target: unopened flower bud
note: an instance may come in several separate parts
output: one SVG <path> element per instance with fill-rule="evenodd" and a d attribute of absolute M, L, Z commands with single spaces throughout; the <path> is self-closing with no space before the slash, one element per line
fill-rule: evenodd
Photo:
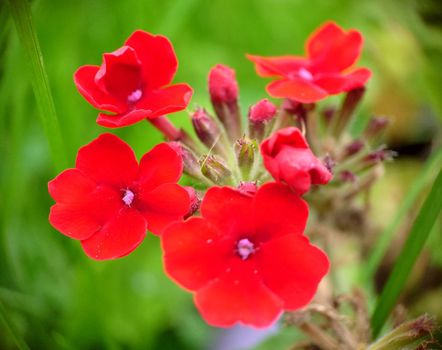
<path fill-rule="evenodd" d="M 375 138 L 381 134 L 381 132 L 385 130 L 390 122 L 388 118 L 381 116 L 375 116 L 370 119 L 366 128 L 364 132 L 364 136 L 368 139 L 370 139 Z"/>
<path fill-rule="evenodd" d="M 339 119 L 332 123 L 333 127 L 332 133 L 337 137 L 344 131 L 347 126 L 350 119 L 361 100 L 365 92 L 365 87 L 361 87 L 350 91 L 346 95 L 338 115 L 335 117 Z"/>
<path fill-rule="evenodd" d="M 260 140 L 264 137 L 265 126 L 268 121 L 272 120 L 276 113 L 276 106 L 267 99 L 263 99 L 254 105 L 250 107 L 249 114 L 249 131 L 250 137 L 254 139 Z"/>
<path fill-rule="evenodd" d="M 221 184 L 230 177 L 232 173 L 229 169 L 225 164 L 222 159 L 214 155 L 206 155 L 202 156 L 199 162 L 202 174 L 217 184 Z"/>
<path fill-rule="evenodd" d="M 187 192 L 189 196 L 190 202 L 190 207 L 189 212 L 185 215 L 185 219 L 191 216 L 198 210 L 200 206 L 201 200 L 194 188 L 190 186 L 185 186 L 184 188 Z"/>
<path fill-rule="evenodd" d="M 253 196 L 256 192 L 258 189 L 257 183 L 255 182 L 240 182 L 240 184 L 238 187 L 239 191 L 244 194 L 249 196 Z"/>
<path fill-rule="evenodd" d="M 397 156 L 397 152 L 390 150 L 381 149 L 374 151 L 367 155 L 365 159 L 366 163 L 373 164 L 391 160 L 395 157 Z"/>
<path fill-rule="evenodd" d="M 212 68 L 209 74 L 209 91 L 212 101 L 228 103 L 235 102 L 238 98 L 238 85 L 235 76 L 235 71 L 229 67 L 224 65 L 218 64 L 213 68 Z"/>
<path fill-rule="evenodd" d="M 335 115 L 336 111 L 336 107 L 332 106 L 329 106 L 322 110 L 321 115 L 326 125 L 329 125 L 331 121 Z"/>
<path fill-rule="evenodd" d="M 347 170 L 343 170 L 340 174 L 340 178 L 342 182 L 348 182 L 352 183 L 356 182 L 357 178 L 357 176 L 352 172 Z"/>
<path fill-rule="evenodd" d="M 299 102 L 291 99 L 285 98 L 281 106 L 282 109 L 288 113 L 293 115 L 298 113 L 299 109 L 302 105 L 303 104 Z"/>
<path fill-rule="evenodd" d="M 356 168 L 352 169 L 355 172 L 360 172 L 365 171 L 372 168 L 378 164 L 387 161 L 391 161 L 397 154 L 395 151 L 383 149 L 381 148 L 379 149 L 374 151 L 370 153 L 361 160 Z"/>
<path fill-rule="evenodd" d="M 254 162 L 255 156 L 255 152 L 257 148 L 256 142 L 244 136 L 236 141 L 234 147 L 235 152 L 237 159 L 238 164 L 241 170 L 243 171 L 244 175 L 247 175 Z"/>
<path fill-rule="evenodd" d="M 185 146 L 180 142 L 169 142 L 168 144 L 180 155 L 183 161 L 183 169 L 186 174 L 195 178 L 199 179 L 202 175 L 197 157 L 190 149 Z"/>
<path fill-rule="evenodd" d="M 270 120 L 275 116 L 276 112 L 276 106 L 267 99 L 262 99 L 251 107 L 249 111 L 249 120 L 253 122 L 265 122 Z"/>
<path fill-rule="evenodd" d="M 191 120 L 196 134 L 203 144 L 205 144 L 208 148 L 212 148 L 215 144 L 215 148 L 217 148 L 217 143 L 219 144 L 220 131 L 216 123 L 208 114 L 204 108 L 198 108 L 192 115 Z"/>
<path fill-rule="evenodd" d="M 423 315 L 413 320 L 403 323 L 388 333 L 377 339 L 375 344 L 377 349 L 436 349 L 440 346 L 433 336 L 434 331 L 438 328 L 435 320 L 427 315 Z"/>
<path fill-rule="evenodd" d="M 212 68 L 209 74 L 208 82 L 211 101 L 217 116 L 224 126 L 231 141 L 233 141 L 241 136 L 241 120 L 238 102 L 238 85 L 235 76 L 235 71 L 229 67 L 219 64 Z"/>
<path fill-rule="evenodd" d="M 354 141 L 347 145 L 345 149 L 345 156 L 351 156 L 357 153 L 364 148 L 364 142 L 360 140 L 354 140 Z"/>

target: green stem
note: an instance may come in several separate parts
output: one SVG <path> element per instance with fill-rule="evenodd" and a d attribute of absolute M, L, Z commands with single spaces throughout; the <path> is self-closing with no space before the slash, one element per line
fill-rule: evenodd
<path fill-rule="evenodd" d="M 53 100 L 50 89 L 47 75 L 44 67 L 42 55 L 39 45 L 38 39 L 32 22 L 30 5 L 28 0 L 9 0 L 10 7 L 12 16 L 14 20 L 18 35 L 31 65 L 33 90 L 36 98 L 39 111 L 47 139 L 48 139 L 52 159 L 57 172 L 67 167 L 67 159 L 64 144 L 57 117 Z"/>
<path fill-rule="evenodd" d="M 382 329 L 401 292 L 402 291 L 416 261 L 442 209 L 442 169 L 441 169 L 425 201 L 420 210 L 407 239 L 403 247 L 391 274 L 381 294 L 372 317 L 372 321 L 373 337 L 376 338 Z"/>

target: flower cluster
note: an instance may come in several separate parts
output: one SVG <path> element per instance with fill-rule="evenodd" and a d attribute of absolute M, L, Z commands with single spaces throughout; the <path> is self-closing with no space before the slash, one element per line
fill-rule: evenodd
<path fill-rule="evenodd" d="M 138 162 L 130 146 L 112 134 L 104 134 L 79 150 L 75 167 L 64 171 L 49 183 L 49 192 L 56 203 L 51 209 L 49 220 L 54 227 L 66 236 L 79 240 L 86 254 L 93 259 L 102 260 L 120 258 L 132 252 L 143 241 L 147 230 L 160 237 L 166 273 L 178 284 L 193 293 L 196 306 L 205 320 L 213 326 L 228 327 L 238 322 L 259 327 L 270 325 L 283 311 L 300 309 L 310 302 L 329 267 L 328 258 L 322 250 L 311 243 L 305 234 L 309 208 L 302 195 L 314 196 L 321 192 L 321 199 L 336 193 L 319 187 L 332 181 L 339 186 L 358 183 L 358 175 L 372 173 L 374 166 L 390 156 L 383 148 L 373 150 L 370 143 L 383 128 L 378 118 L 371 121 L 362 138 L 351 139 L 346 132 L 347 125 L 362 95 L 371 71 L 365 68 L 349 70 L 361 55 L 362 37 L 358 30 L 345 31 L 334 23 L 326 23 L 313 34 L 306 44 L 306 57 L 291 56 L 271 57 L 247 56 L 255 65 L 258 74 L 265 77 L 279 77 L 266 88 L 272 97 L 284 98 L 278 107 L 265 98 L 249 108 L 246 127 L 241 114 L 238 85 L 233 68 L 218 64 L 209 72 L 208 85 L 213 111 L 199 107 L 189 115 L 198 140 L 193 139 L 183 130 L 177 129 L 165 115 L 187 108 L 193 90 L 186 84 L 170 85 L 177 67 L 177 60 L 172 46 L 167 38 L 138 30 L 116 51 L 104 54 L 102 66 L 81 66 L 74 75 L 75 84 L 85 99 L 95 107 L 109 113 L 100 113 L 96 123 L 109 128 L 122 127 L 146 120 L 163 133 L 167 140 L 146 153 Z M 316 102 L 330 95 L 346 92 L 341 109 L 325 109 L 318 113 Z M 183 172 L 192 186 L 184 187 L 178 184 Z M 321 133 L 316 124 L 318 118 L 323 125 Z"/>

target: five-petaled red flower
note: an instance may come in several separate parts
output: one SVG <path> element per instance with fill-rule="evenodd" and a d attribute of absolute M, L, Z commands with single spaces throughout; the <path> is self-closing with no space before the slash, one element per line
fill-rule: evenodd
<path fill-rule="evenodd" d="M 358 59 L 361 53 L 363 38 L 360 32 L 353 30 L 345 31 L 334 22 L 327 22 L 311 35 L 305 46 L 306 57 L 292 55 L 273 57 L 266 57 L 247 55 L 250 60 L 255 63 L 257 74 L 263 77 L 279 77 L 280 79 L 269 84 L 266 89 L 271 96 L 279 98 L 289 98 L 304 103 L 312 103 L 331 95 L 361 87 L 366 83 L 371 76 L 371 72 L 366 68 L 350 69 Z"/>
<path fill-rule="evenodd" d="M 85 252 L 91 258 L 100 260 L 117 258 L 129 254 L 143 241 L 147 229 L 158 235 L 166 225 L 176 220 L 181 220 L 189 211 L 189 196 L 186 190 L 177 184 L 182 172 L 182 162 L 180 156 L 168 145 L 164 143 L 158 145 L 143 156 L 139 165 L 130 146 L 114 135 L 104 134 L 79 150 L 76 161 L 76 168 L 65 170 L 48 184 L 49 193 L 57 203 L 51 208 L 49 219 L 50 223 L 63 234 L 80 241 Z"/>
<path fill-rule="evenodd" d="M 295 127 L 288 127 L 278 131 L 261 143 L 261 153 L 263 157 L 264 165 L 275 180 L 287 183 L 296 193 L 301 194 L 307 192 L 312 184 L 326 184 L 331 180 L 332 175 L 325 165 L 312 153 L 307 142 L 299 129 Z"/>
<path fill-rule="evenodd" d="M 229 187 L 213 187 L 208 190 L 202 202 L 201 211 L 202 217 L 194 217 L 184 222 L 172 224 L 165 229 L 161 237 L 166 271 L 181 286 L 195 293 L 195 303 L 203 317 L 208 323 L 215 326 L 228 327 L 238 322 L 259 327 L 267 326 L 273 322 L 283 310 L 295 310 L 308 304 L 316 292 L 319 282 L 328 271 L 329 263 L 325 254 L 319 249 L 311 244 L 303 234 L 308 214 L 308 208 L 305 202 L 282 183 L 268 183 L 259 188 L 256 194 L 248 194 Z"/>
<path fill-rule="evenodd" d="M 133 33 L 126 42 L 124 46 L 111 53 L 104 53 L 102 66 L 85 65 L 79 68 L 74 75 L 74 81 L 79 91 L 90 104 L 99 109 L 111 112 L 111 114 L 100 113 L 97 119 L 97 123 L 103 126 L 112 128 L 130 125 L 147 118 L 152 119 L 170 113 L 185 109 L 192 95 L 192 88 L 186 84 L 169 85 L 174 77 L 177 67 L 177 59 L 171 43 L 166 37 L 160 35 L 156 36 L 146 32 L 139 30 Z"/>

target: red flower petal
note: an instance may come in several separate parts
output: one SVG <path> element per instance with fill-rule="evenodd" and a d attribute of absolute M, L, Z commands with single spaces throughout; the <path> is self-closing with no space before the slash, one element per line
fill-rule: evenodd
<path fill-rule="evenodd" d="M 145 191 L 141 188 L 137 191 L 137 195 L 140 202 L 136 205 L 146 219 L 149 230 L 156 235 L 160 235 L 165 227 L 174 221 L 183 220 L 184 215 L 188 213 L 190 209 L 190 201 L 188 192 L 184 188 L 177 184 L 173 183 L 167 183 L 159 186 L 151 191 Z"/>
<path fill-rule="evenodd" d="M 165 268 L 170 277 L 183 287 L 190 290 L 196 290 L 202 287 L 225 271 L 229 263 L 228 255 L 233 254 L 233 241 L 223 239 L 218 229 L 202 218 L 193 217 L 185 222 L 173 224 L 166 229 L 161 236 L 162 247 L 164 252 L 164 258 Z"/>
<path fill-rule="evenodd" d="M 286 77 L 292 73 L 296 71 L 309 65 L 309 61 L 302 57 L 290 55 L 284 56 L 270 57 L 266 57 L 250 55 L 246 55 L 249 60 L 255 63 L 255 68 L 258 75 L 263 77 L 282 76 Z"/>
<path fill-rule="evenodd" d="M 77 157 L 76 166 L 83 174 L 92 179 L 98 184 L 112 185 L 123 189 L 128 187 L 136 177 L 138 166 L 134 153 L 128 144 L 112 134 L 103 134 L 87 145 L 80 148 Z"/>
<path fill-rule="evenodd" d="M 89 238 L 103 226 L 122 206 L 121 199 L 119 193 L 109 188 L 103 187 L 91 188 L 89 193 L 82 193 L 86 188 L 81 186 L 79 182 L 71 176 L 62 175 L 62 174 L 50 183 L 51 193 L 56 195 L 54 197 L 62 200 L 58 203 L 51 207 L 49 218 L 51 225 L 63 234 L 72 238 L 81 240 Z M 78 188 L 80 192 L 77 194 L 72 194 L 76 184 L 80 185 Z M 61 186 L 55 190 L 54 186 Z"/>
<path fill-rule="evenodd" d="M 150 119 L 185 109 L 190 101 L 194 90 L 187 84 L 176 84 L 165 88 L 149 92 L 147 96 L 140 100 L 136 107 L 142 109 L 149 110 L 152 112 L 147 117 Z"/>
<path fill-rule="evenodd" d="M 362 35 L 357 30 L 350 30 L 346 32 L 339 26 L 332 22 L 328 22 L 313 33 L 308 40 L 306 44 L 306 51 L 308 56 L 312 62 L 313 71 L 319 71 L 340 72 L 354 64 L 359 57 L 361 52 L 363 41 Z"/>
<path fill-rule="evenodd" d="M 81 172 L 76 169 L 67 169 L 58 175 L 58 176 L 48 183 L 48 189 L 51 196 L 56 202 L 67 203 L 82 202 L 86 196 L 95 190 L 96 186 L 95 182 L 84 176 Z"/>
<path fill-rule="evenodd" d="M 329 267 L 329 262 L 327 256 L 318 248 L 310 244 L 306 237 L 297 235 L 287 235 L 280 238 L 273 240 L 261 245 L 260 253 L 256 255 L 259 273 L 267 287 L 284 301 L 284 309 L 294 310 L 304 306 L 312 299 L 317 289 L 318 284 L 328 271 Z"/>
<path fill-rule="evenodd" d="M 348 91 L 364 86 L 369 79 L 370 79 L 372 74 L 370 70 L 365 68 L 360 68 L 346 75 L 345 76 L 346 80 L 346 84 L 344 88 L 343 89 L 344 91 Z"/>
<path fill-rule="evenodd" d="M 278 131 L 261 144 L 261 153 L 263 157 L 265 167 L 276 180 L 285 182 L 299 195 L 301 195 L 310 189 L 310 184 L 326 184 L 331 180 L 332 174 L 310 150 L 307 143 L 299 129 L 294 127 L 288 127 Z"/>
<path fill-rule="evenodd" d="M 171 43 L 166 37 L 159 35 L 156 36 L 140 30 L 136 30 L 129 38 L 125 44 L 133 48 L 136 52 L 138 58 L 143 68 L 143 80 L 146 84 L 145 88 L 149 90 L 153 90 L 168 84 L 171 82 L 175 74 L 177 67 L 177 59 Z"/>
<path fill-rule="evenodd" d="M 346 75 L 338 75 L 336 74 L 323 76 L 315 80 L 315 84 L 325 90 L 331 94 L 335 94 L 339 93 L 343 91 L 347 91 L 364 86 L 366 82 L 370 79 L 371 75 L 371 71 L 365 68 L 360 68 Z"/>
<path fill-rule="evenodd" d="M 326 91 L 330 94 L 336 94 L 341 92 L 344 91 L 345 85 L 346 87 L 347 80 L 345 76 L 336 74 L 329 74 L 331 75 L 326 75 L 317 79 L 316 78 L 314 83 L 321 88 Z"/>
<path fill-rule="evenodd" d="M 254 219 L 251 211 L 253 199 L 252 197 L 242 193 L 238 190 L 227 187 L 211 187 L 206 193 L 203 199 L 200 210 L 203 217 L 211 222 L 222 231 L 225 236 L 229 236 L 231 234 L 245 234 L 254 232 Z"/>
<path fill-rule="evenodd" d="M 263 141 L 261 145 L 261 151 L 263 155 L 268 155 L 272 157 L 276 156 L 281 150 L 282 146 L 290 146 L 296 148 L 308 149 L 310 147 L 299 129 L 295 127 L 286 127 L 286 128 L 278 130 L 275 134 Z"/>
<path fill-rule="evenodd" d="M 129 95 L 142 87 L 141 72 L 141 66 L 139 61 L 135 52 L 131 47 L 124 46 L 111 53 L 105 53 L 103 56 L 103 62 L 95 77 L 96 84 L 103 90 L 114 96 L 118 97 L 123 103 L 127 104 Z"/>
<path fill-rule="evenodd" d="M 267 183 L 260 187 L 254 198 L 254 217 L 256 221 L 257 231 L 260 236 L 260 241 L 266 241 L 273 238 L 287 234 L 301 234 L 304 232 L 308 216 L 308 207 L 305 201 L 291 191 L 289 187 L 280 183 Z"/>
<path fill-rule="evenodd" d="M 100 260 L 115 259 L 126 255 L 133 251 L 145 238 L 147 226 L 145 220 L 142 215 L 135 210 L 130 208 L 122 208 L 119 213 L 98 232 L 91 237 L 81 242 L 83 249 L 88 256 L 93 259 Z"/>
<path fill-rule="evenodd" d="M 272 97 L 281 98 L 289 98 L 299 102 L 306 103 L 312 103 L 321 100 L 327 96 L 327 92 L 319 87 L 305 80 L 298 79 L 294 80 L 283 79 L 272 82 L 267 86 L 267 91 Z"/>
<path fill-rule="evenodd" d="M 74 74 L 74 81 L 80 93 L 90 104 L 99 109 L 117 113 L 123 113 L 127 109 L 127 105 L 118 99 L 98 87 L 95 81 L 95 76 L 100 67 L 96 66 L 86 65 L 79 68 Z"/>
<path fill-rule="evenodd" d="M 115 128 L 127 126 L 134 124 L 142 120 L 147 118 L 151 115 L 152 111 L 140 109 L 136 109 L 124 114 L 112 115 L 100 113 L 96 121 L 99 125 L 110 128 Z"/>
<path fill-rule="evenodd" d="M 142 157 L 137 178 L 139 185 L 145 191 L 153 189 L 162 184 L 178 182 L 182 174 L 183 166 L 182 159 L 174 149 L 166 143 L 162 143 L 156 146 Z"/>
<path fill-rule="evenodd" d="M 248 325 L 259 327 L 269 326 L 277 319 L 281 312 L 281 301 L 265 286 L 257 275 L 253 273 L 253 265 L 237 259 L 238 263 L 232 266 L 231 271 L 223 273 L 220 277 L 198 291 L 195 296 L 195 303 L 203 318 L 211 325 L 221 327 L 228 327 L 233 325 L 238 322 Z"/>

